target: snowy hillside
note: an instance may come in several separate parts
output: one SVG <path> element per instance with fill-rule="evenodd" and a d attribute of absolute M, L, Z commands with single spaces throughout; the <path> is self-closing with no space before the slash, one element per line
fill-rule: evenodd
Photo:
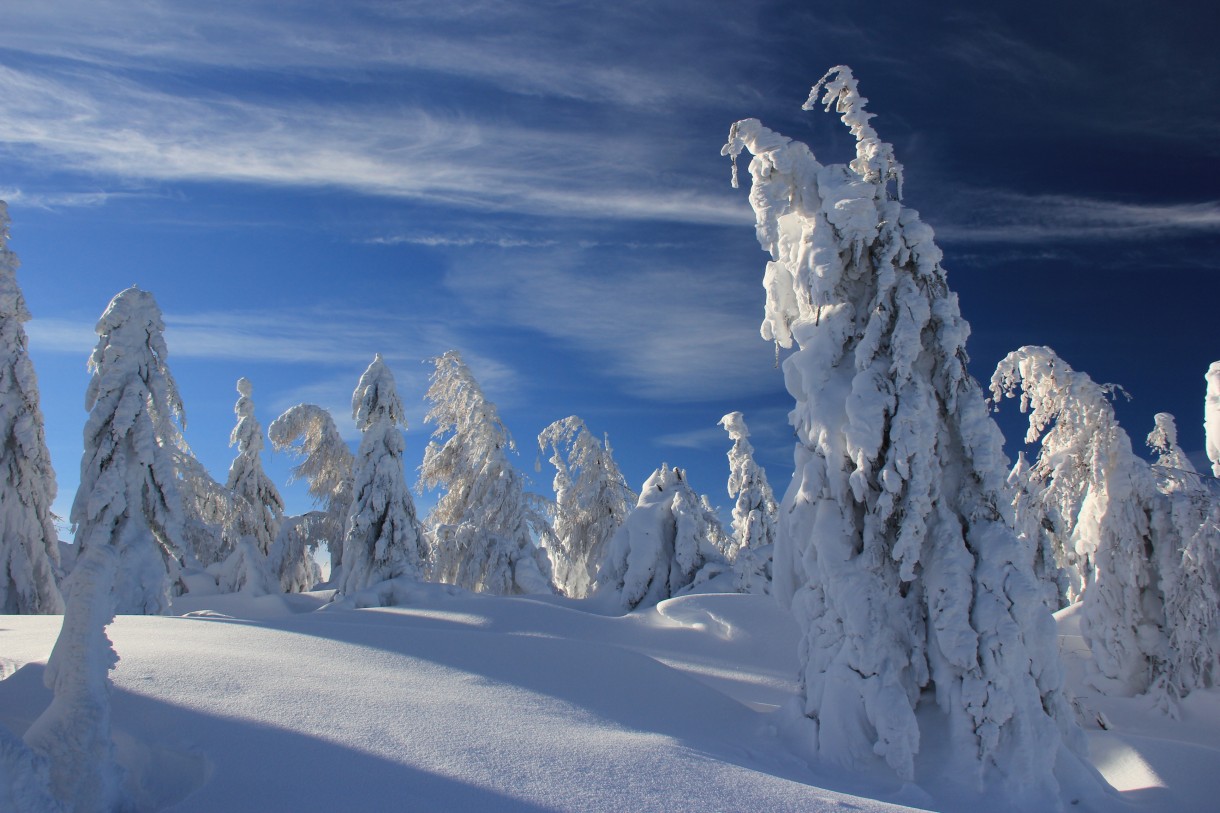
<path fill-rule="evenodd" d="M 114 672 L 113 723 L 120 758 L 142 810 L 217 811 L 487 810 L 492 811 L 756 811 L 889 810 L 904 807 L 977 810 L 980 800 L 962 797 L 937 770 L 937 744 L 929 740 L 917 766 L 917 786 L 903 786 L 887 771 L 852 775 L 798 758 L 801 716 L 788 713 L 795 691 L 797 626 L 769 597 L 733 594 L 683 596 L 625 616 L 600 615 L 593 601 L 476 595 L 442 585 L 419 585 L 404 606 L 385 609 L 337 609 L 325 593 L 262 597 L 218 596 L 177 600 L 175 617 L 120 616 L 108 630 L 121 660 Z M 1103 713 L 1111 729 L 1089 728 L 1093 761 L 1117 790 L 1113 796 L 1082 799 L 1072 810 L 1188 811 L 1209 809 L 1220 794 L 1220 691 L 1193 693 L 1173 723 L 1145 701 L 1082 696 L 1090 714 Z M 19 736 L 51 699 L 41 680 L 62 619 L 52 616 L 7 616 L 0 632 L 0 722 Z M 1080 657 L 1074 614 L 1060 619 L 1062 647 L 1074 688 L 1079 688 Z"/>

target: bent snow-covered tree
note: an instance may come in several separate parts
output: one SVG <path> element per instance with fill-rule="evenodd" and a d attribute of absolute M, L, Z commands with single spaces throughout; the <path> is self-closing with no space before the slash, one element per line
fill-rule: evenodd
<path fill-rule="evenodd" d="M 303 458 L 291 471 L 292 480 L 305 479 L 308 484 L 308 494 L 321 507 L 320 516 L 311 516 L 307 528 L 298 522 L 292 532 L 308 531 L 308 544 L 313 551 L 324 542 L 330 553 L 331 570 L 330 579 L 333 584 L 341 583 L 342 569 L 342 551 L 346 520 L 351 506 L 354 457 L 340 434 L 330 413 L 322 407 L 312 404 L 298 404 L 285 411 L 267 429 L 275 451 L 291 450 Z"/>
<path fill-rule="evenodd" d="M 353 417 L 363 434 L 356 458 L 353 479 L 353 495 L 344 543 L 341 593 L 352 594 L 382 582 L 402 577 L 418 581 L 423 579 L 427 552 L 413 500 L 406 484 L 403 459 L 405 446 L 400 426 L 406 426 L 404 410 L 396 390 L 393 375 L 378 353 L 359 381 L 352 398 Z"/>
<path fill-rule="evenodd" d="M 603 447 L 577 416 L 571 416 L 546 426 L 538 436 L 539 450 L 551 452 L 549 459 L 556 469 L 553 485 L 556 495 L 554 539 L 547 549 L 553 570 L 555 586 L 568 597 L 585 598 L 591 590 L 608 541 L 624 520 L 637 496 L 629 487 L 613 459 L 608 439 Z"/>
<path fill-rule="evenodd" d="M 1054 770 L 1061 755 L 1073 766 L 1082 740 L 1063 689 L 1053 619 L 1042 603 L 1030 560 L 1008 525 L 1010 502 L 1001 434 L 988 413 L 980 386 L 967 373 L 965 343 L 970 330 L 949 287 L 931 229 L 900 202 L 902 171 L 889 145 L 878 138 L 850 70 L 838 66 L 815 86 L 805 106 L 834 105 L 857 141 L 851 165 L 821 165 L 809 149 L 749 119 L 733 124 L 723 154 L 753 153 L 751 198 L 759 242 L 770 255 L 764 278 L 766 313 L 761 335 L 783 347 L 800 347 L 783 362 L 786 387 L 797 403 L 790 416 L 797 433 L 794 477 L 781 505 L 774 566 L 774 593 L 792 608 L 802 630 L 799 659 L 805 712 L 816 724 L 816 746 L 823 757 L 860 765 L 880 755 L 903 779 L 913 779 L 922 734 L 915 708 L 932 697 L 946 721 L 951 757 L 976 786 L 999 783 L 1019 807 L 1050 809 L 1060 804 Z"/>
<path fill-rule="evenodd" d="M 180 445 L 180 431 L 174 420 L 183 420 L 183 407 L 167 363 L 162 315 L 152 295 L 133 286 L 114 297 L 96 326 L 99 339 L 88 363 L 93 375 L 86 394 L 86 407 L 90 412 L 85 428 L 80 483 L 70 514 L 81 556 L 95 545 L 112 545 L 119 553 L 116 599 L 118 613 L 159 614 L 168 610 L 171 586 L 177 581 L 183 557 L 183 517 L 175 476 L 175 451 Z"/>
<path fill-rule="evenodd" d="M 59 563 L 58 537 L 50 513 L 56 493 L 56 482 L 46 444 L 35 373 L 27 349 L 28 343 L 24 323 L 31 318 L 16 279 L 18 259 L 8 246 L 10 220 L 5 202 L 0 201 L 0 472 L 4 472 L 0 482 L 0 614 L 59 613 L 64 609 L 54 573 Z"/>
<path fill-rule="evenodd" d="M 682 470 L 663 464 L 643 485 L 637 504 L 611 539 L 598 574 L 596 592 L 603 595 L 613 594 L 624 611 L 650 606 L 681 593 L 723 572 L 728 566 L 715 542 L 715 519 L 709 515 L 700 499 L 690 487 Z"/>
<path fill-rule="evenodd" d="M 512 466 L 506 454 L 516 448 L 493 403 L 487 399 L 457 350 L 451 350 L 433 360 L 435 367 L 426 397 L 432 404 L 425 420 L 434 424 L 433 440 L 427 447 L 421 468 L 420 482 L 429 489 L 445 488 L 429 517 L 428 525 L 432 536 L 432 571 L 434 579 L 471 590 L 498 594 L 553 593 L 549 561 L 545 551 L 534 542 L 535 535 L 549 538 L 551 532 L 541 498 L 525 491 L 522 475 Z"/>

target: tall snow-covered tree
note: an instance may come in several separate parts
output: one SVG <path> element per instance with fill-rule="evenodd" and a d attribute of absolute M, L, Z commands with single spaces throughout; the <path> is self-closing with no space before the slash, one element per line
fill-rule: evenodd
<path fill-rule="evenodd" d="M 816 723 L 815 745 L 822 756 L 855 765 L 880 757 L 904 780 L 914 778 L 921 733 L 916 707 L 934 700 L 944 724 L 956 775 L 976 786 L 999 784 L 1019 807 L 1050 809 L 1061 804 L 1054 770 L 1060 757 L 1075 766 L 1082 739 L 1063 689 L 1053 620 L 1042 603 L 1029 558 L 1009 526 L 1010 502 L 1001 437 L 978 385 L 967 373 L 965 343 L 969 331 L 947 279 L 931 229 L 901 203 L 902 167 L 874 129 L 850 69 L 839 66 L 816 84 L 805 106 L 834 105 L 856 140 L 856 155 L 849 165 L 821 165 L 808 148 L 749 119 L 733 124 L 723 153 L 732 157 L 749 150 L 757 238 L 770 256 L 764 277 L 767 307 L 761 334 L 783 348 L 799 345 L 783 364 L 786 387 L 797 403 L 790 415 L 797 434 L 794 477 L 781 505 L 774 566 L 774 594 L 792 608 L 802 630 L 799 656 L 805 713 Z"/>
<path fill-rule="evenodd" d="M 426 399 L 432 403 L 425 420 L 434 424 L 433 439 L 425 450 L 420 479 L 427 489 L 445 488 L 427 522 L 432 536 L 432 570 L 434 579 L 471 590 L 498 594 L 553 593 L 549 561 L 545 551 L 535 543 L 535 536 L 549 537 L 551 532 L 542 498 L 526 492 L 522 475 L 510 464 L 507 454 L 516 448 L 493 403 L 488 400 L 459 353 L 454 349 L 435 359 Z"/>
<path fill-rule="evenodd" d="M 176 481 L 175 450 L 179 446 L 183 407 L 167 363 L 162 315 L 151 293 L 132 287 L 115 295 L 96 326 L 99 339 L 88 363 L 93 375 L 86 393 L 86 407 L 90 412 L 85 428 L 80 483 L 70 514 L 81 555 L 96 545 L 110 545 L 120 553 L 115 600 L 118 613 L 160 614 L 168 610 L 171 585 L 177 581 L 183 557 L 183 515 Z"/>
<path fill-rule="evenodd" d="M 1207 386 L 1205 402 L 1205 424 L 1206 452 L 1211 463 L 1213 476 L 1220 478 L 1220 360 L 1211 364 L 1206 375 Z"/>
<path fill-rule="evenodd" d="M 49 762 L 50 791 L 71 813 L 110 813 L 127 809 L 122 785 L 123 773 L 115 760 L 116 748 L 111 736 L 110 673 L 119 660 L 104 629 L 114 618 L 116 572 L 122 565 L 119 551 L 108 545 L 95 545 L 82 553 L 68 581 L 66 609 L 61 630 L 47 664 L 43 682 L 54 693 L 50 706 L 31 724 L 24 737 L 26 745 Z"/>
<path fill-rule="evenodd" d="M 613 595 L 623 610 L 651 606 L 681 593 L 725 571 L 729 567 L 713 539 L 715 518 L 709 516 L 700 499 L 690 487 L 682 470 L 663 464 L 643 485 L 636 505 L 611 539 L 597 577 L 596 594 Z"/>
<path fill-rule="evenodd" d="M 734 443 L 728 454 L 730 471 L 727 487 L 729 496 L 736 499 L 732 517 L 734 549 L 729 556 L 735 557 L 738 551 L 748 548 L 754 549 L 774 544 L 777 504 L 763 468 L 755 461 L 748 427 L 741 412 L 733 412 L 724 416 L 719 422 Z"/>
<path fill-rule="evenodd" d="M 28 341 L 23 324 L 31 318 L 15 275 L 20 262 L 8 246 L 10 220 L 5 202 L 0 200 L 0 472 L 4 472 L 0 482 L 0 614 L 59 613 L 64 609 L 54 573 L 59 563 L 58 538 L 50 510 L 56 494 L 56 482 L 46 444 L 35 373 L 27 351 Z"/>
<path fill-rule="evenodd" d="M 554 575 L 555 586 L 565 595 L 576 598 L 585 598 L 591 590 L 608 541 L 626 517 L 637 496 L 628 485 L 613 459 L 608 439 L 603 446 L 589 431 L 581 418 L 571 416 L 548 425 L 538 436 L 539 449 L 544 453 L 550 450 L 549 460 L 556 469 L 553 485 L 556 496 L 554 539 L 547 549 Z"/>
<path fill-rule="evenodd" d="M 268 433 L 275 451 L 292 450 L 303 459 L 291 470 L 292 480 L 306 479 L 310 496 L 321 509 L 322 516 L 309 523 L 309 546 L 312 551 L 325 542 L 330 553 L 331 568 L 330 579 L 333 584 L 341 583 L 342 569 L 342 551 L 346 520 L 351 505 L 354 457 L 340 434 L 330 413 L 322 407 L 311 404 L 299 404 L 288 409 L 269 426 Z"/>
<path fill-rule="evenodd" d="M 352 403 L 353 416 L 363 435 L 356 457 L 353 479 L 353 495 L 344 543 L 343 559 L 344 569 L 340 592 L 346 594 L 356 593 L 381 582 L 402 577 L 422 581 L 425 571 L 427 551 L 414 503 L 405 479 L 403 458 L 405 447 L 401 426 L 406 427 L 404 410 L 396 390 L 394 376 L 378 354 L 362 376 L 354 392 Z"/>
<path fill-rule="evenodd" d="M 253 540 L 262 555 L 267 555 L 277 534 L 284 510 L 284 503 L 276 487 L 263 469 L 260 453 L 264 445 L 261 426 L 255 416 L 251 382 L 243 377 L 237 381 L 238 399 L 235 406 L 237 422 L 231 434 L 230 444 L 238 447 L 238 455 L 231 464 L 226 485 L 237 499 L 237 529 L 240 534 Z"/>

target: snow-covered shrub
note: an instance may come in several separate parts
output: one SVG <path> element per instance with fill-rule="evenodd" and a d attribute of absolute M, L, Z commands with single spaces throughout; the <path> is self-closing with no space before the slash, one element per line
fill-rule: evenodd
<path fill-rule="evenodd" d="M 850 70 L 838 66 L 815 86 L 805 106 L 834 105 L 856 140 L 856 156 L 849 166 L 820 164 L 809 149 L 749 119 L 733 124 L 724 155 L 749 150 L 757 238 L 770 256 L 765 272 L 766 310 L 761 334 L 781 347 L 800 347 L 783 362 L 786 387 L 797 402 L 790 415 L 798 437 L 793 480 L 782 501 L 775 553 L 773 591 L 792 608 L 802 630 L 799 659 L 805 712 L 816 724 L 816 748 L 824 757 L 858 765 L 881 756 L 902 779 L 913 779 L 921 732 L 915 707 L 933 697 L 946 722 L 955 774 L 974 785 L 1000 784 L 1016 805 L 1032 809 L 1059 806 L 1056 761 L 1084 744 L 1064 694 L 1053 620 L 1042 602 L 1027 552 L 1009 527 L 1011 503 L 1000 432 L 988 413 L 980 386 L 967 373 L 965 343 L 969 330 L 948 283 L 931 229 L 900 202 L 902 168 L 874 130 Z"/>
<path fill-rule="evenodd" d="M 596 594 L 614 594 L 624 610 L 650 606 L 688 590 L 725 571 L 728 565 L 712 538 L 715 528 L 699 498 L 687 483 L 683 470 L 663 464 L 643 485 L 637 503 L 610 541 L 597 577 Z"/>
<path fill-rule="evenodd" d="M 0 614 L 59 613 L 64 609 L 54 573 L 60 562 L 57 535 L 51 517 L 51 507 L 56 495 L 56 483 L 46 443 L 35 372 L 27 351 L 28 341 L 23 324 L 31 318 L 15 276 L 20 262 L 8 246 L 10 221 L 5 202 L 0 200 L 0 474 Z"/>
<path fill-rule="evenodd" d="M 72 813 L 114 813 L 121 808 L 124 796 L 122 788 L 123 773 L 115 759 L 115 747 L 111 737 L 109 672 L 119 660 L 104 629 L 114 618 L 116 572 L 122 565 L 120 552 L 108 545 L 96 545 L 83 552 L 66 584 L 67 601 L 62 629 L 47 664 L 43 681 L 54 694 L 51 704 L 31 725 L 24 736 L 26 744 L 49 762 L 51 792 Z"/>
<path fill-rule="evenodd" d="M 579 417 L 571 416 L 548 425 L 537 437 L 541 452 L 551 451 L 549 459 L 556 469 L 553 485 L 556 496 L 554 539 L 547 548 L 554 575 L 555 586 L 565 595 L 583 599 L 591 590 L 608 541 L 626 517 L 637 496 L 629 487 L 614 461 L 608 439 L 603 446 L 589 431 Z"/>
<path fill-rule="evenodd" d="M 413 500 L 405 480 L 403 455 L 405 447 L 401 426 L 406 426 L 403 406 L 397 394 L 393 375 L 378 353 L 359 381 L 352 398 L 353 417 L 363 434 L 353 473 L 353 495 L 344 542 L 343 561 L 344 569 L 340 590 L 343 594 L 356 593 L 380 582 L 401 577 L 423 580 L 427 552 Z"/>
<path fill-rule="evenodd" d="M 354 458 L 346 443 L 341 437 L 329 412 L 316 404 L 299 404 L 288 409 L 269 426 L 268 434 L 276 451 L 291 450 L 304 458 L 292 469 L 292 480 L 306 479 L 311 498 L 322 508 L 323 521 L 310 520 L 310 539 L 311 551 L 324 542 L 329 549 L 331 565 L 330 582 L 339 584 L 342 573 L 342 547 L 347 516 L 351 505 Z"/>
<path fill-rule="evenodd" d="M 93 376 L 86 392 L 86 407 L 90 412 L 85 428 L 80 484 L 69 515 L 76 528 L 75 540 L 83 556 L 93 546 L 108 545 L 117 549 L 120 559 L 116 588 L 117 612 L 159 614 L 168 609 L 171 586 L 177 581 L 184 554 L 183 514 L 176 479 L 175 450 L 179 448 L 181 434 L 175 421 L 183 418 L 182 402 L 167 364 L 162 315 L 152 295 L 133 286 L 115 296 L 95 327 L 99 338 L 88 364 Z"/>
<path fill-rule="evenodd" d="M 516 448 L 493 403 L 487 399 L 457 350 L 452 350 L 432 360 L 435 366 L 426 398 L 432 405 L 425 420 L 434 424 L 433 438 L 425 452 L 419 480 L 428 489 L 445 488 L 427 521 L 432 541 L 432 578 L 470 590 L 499 594 L 552 593 L 550 563 L 545 551 L 535 543 L 535 535 L 549 539 L 551 533 L 544 499 L 525 491 L 523 477 L 509 462 L 507 452 Z"/>

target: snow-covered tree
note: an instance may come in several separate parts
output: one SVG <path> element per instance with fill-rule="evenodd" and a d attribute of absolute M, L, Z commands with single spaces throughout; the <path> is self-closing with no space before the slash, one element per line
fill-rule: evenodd
<path fill-rule="evenodd" d="M 506 454 L 516 448 L 493 403 L 487 399 L 457 350 L 452 350 L 432 360 L 435 366 L 425 398 L 432 403 L 425 420 L 436 425 L 421 466 L 421 484 L 430 489 L 445 488 L 428 519 L 432 542 L 432 570 L 434 579 L 467 589 L 497 594 L 552 593 L 550 564 L 545 551 L 534 542 L 535 536 L 551 536 L 543 499 L 525 491 L 522 475 L 512 466 Z"/>
<path fill-rule="evenodd" d="M 378 353 L 359 381 L 352 398 L 353 417 L 362 432 L 362 440 L 356 458 L 353 479 L 353 495 L 344 542 L 343 561 L 344 569 L 340 592 L 346 594 L 356 593 L 381 582 L 402 577 L 414 580 L 423 580 L 428 555 L 414 503 L 405 479 L 403 458 L 405 447 L 401 426 L 406 427 L 404 410 L 396 390 L 393 375 Z"/>
<path fill-rule="evenodd" d="M 1212 475 L 1220 479 L 1220 360 L 1211 364 L 1206 375 L 1207 387 L 1205 405 L 1205 423 L 1206 453 L 1212 465 Z"/>
<path fill-rule="evenodd" d="M 770 256 L 764 279 L 767 307 L 761 335 L 781 347 L 800 347 L 783 362 L 785 384 L 797 403 L 790 416 L 797 434 L 794 477 L 781 505 L 774 566 L 774 593 L 793 610 L 802 630 L 799 659 L 805 713 L 816 723 L 815 746 L 824 757 L 859 765 L 880 756 L 902 779 L 913 779 L 921 734 L 916 707 L 934 698 L 945 724 L 956 775 L 976 785 L 1000 784 L 1018 807 L 1049 809 L 1060 805 L 1054 771 L 1060 755 L 1074 765 L 1082 739 L 1063 689 L 1053 620 L 1043 604 L 1027 553 L 1008 525 L 1011 504 L 1001 437 L 978 385 L 967 373 L 965 343 L 969 330 L 948 283 L 931 229 L 901 203 L 902 167 L 872 127 L 851 71 L 840 65 L 815 86 L 805 106 L 834 105 L 856 140 L 856 158 L 848 165 L 821 165 L 809 149 L 749 119 L 734 123 L 723 153 L 734 157 L 748 149 L 757 237 Z"/>
<path fill-rule="evenodd" d="M 35 373 L 27 351 L 28 341 L 23 324 L 31 318 L 15 276 L 19 261 L 8 247 L 10 221 L 5 202 L 0 200 L 0 472 L 4 473 L 0 481 L 0 614 L 62 613 L 63 605 L 54 575 L 59 562 L 58 538 L 50 512 L 56 493 L 56 482 L 46 444 Z"/>
<path fill-rule="evenodd" d="M 80 483 L 69 517 L 76 527 L 75 539 L 82 555 L 96 545 L 112 545 L 120 556 L 116 590 L 117 612 L 158 614 L 168 609 L 170 588 L 177 580 L 183 557 L 183 515 L 176 481 L 175 452 L 179 445 L 183 407 L 167 363 L 162 315 L 152 295 L 133 286 L 115 296 L 97 324 L 98 342 L 88 363 L 93 375 L 86 394 L 86 407 L 90 412 L 85 428 Z"/>
<path fill-rule="evenodd" d="M 1154 428 L 1147 438 L 1147 444 L 1152 451 L 1156 453 L 1156 465 L 1192 474 L 1196 473 L 1196 469 L 1178 444 L 1176 422 L 1173 415 L 1168 413 L 1157 413 L 1154 417 Z"/>
<path fill-rule="evenodd" d="M 236 531 L 233 525 L 236 514 L 232 492 L 223 485 L 217 482 L 185 445 L 180 445 L 174 455 L 178 487 L 183 509 L 184 522 L 183 529 L 185 548 L 194 558 L 197 564 L 205 568 L 223 561 L 232 551 Z"/>
<path fill-rule="evenodd" d="M 54 796 L 72 813 L 112 813 L 123 808 L 122 770 L 115 761 L 116 748 L 111 738 L 109 672 L 119 660 L 104 629 L 114 618 L 116 572 L 122 565 L 120 552 L 108 545 L 95 545 L 82 553 L 65 587 L 68 595 L 62 629 L 47 663 L 43 682 L 54 694 L 51 704 L 31 725 L 23 738 L 29 747 L 48 761 L 50 768 L 50 787 Z"/>
<path fill-rule="evenodd" d="M 729 555 L 734 559 L 739 551 L 746 548 L 761 548 L 774 543 L 777 506 L 764 470 L 754 459 L 749 430 L 741 412 L 733 412 L 724 416 L 719 423 L 725 429 L 734 444 L 728 453 L 730 471 L 727 487 L 729 496 L 736 499 L 732 517 L 734 547 Z"/>
<path fill-rule="evenodd" d="M 322 407 L 311 404 L 299 404 L 288 409 L 269 426 L 268 433 L 275 451 L 292 450 L 304 458 L 292 470 L 292 480 L 305 479 L 308 484 L 308 492 L 325 516 L 309 521 L 310 549 L 315 550 L 323 541 L 329 550 L 331 564 L 330 583 L 340 583 L 342 572 L 342 552 L 345 524 L 351 504 L 354 457 L 339 432 L 330 413 Z"/>
<path fill-rule="evenodd" d="M 237 527 L 238 533 L 253 540 L 261 554 L 267 555 L 277 534 L 284 510 L 283 501 L 276 487 L 263 470 L 260 454 L 264 444 L 261 427 L 255 416 L 251 382 L 243 377 L 237 381 L 238 399 L 235 406 L 237 421 L 230 438 L 230 445 L 238 446 L 238 455 L 231 464 L 226 486 L 237 499 Z"/>
<path fill-rule="evenodd" d="M 557 470 L 552 484 L 556 495 L 554 539 L 547 549 L 554 575 L 555 586 L 565 595 L 576 598 L 585 598 L 591 590 L 608 541 L 626 517 L 637 496 L 629 487 L 613 459 L 608 439 L 602 446 L 579 417 L 571 416 L 548 425 L 538 436 L 539 449 L 544 453 L 550 450 L 550 461 Z"/>
<path fill-rule="evenodd" d="M 688 590 L 727 570 L 728 565 L 713 540 L 714 529 L 700 499 L 690 487 L 682 470 L 663 464 L 643 485 L 636 505 L 611 539 L 597 577 L 596 594 L 613 594 L 624 611 L 650 606 Z"/>
<path fill-rule="evenodd" d="M 279 581 L 282 592 L 290 593 L 310 590 L 322 581 L 321 569 L 312 555 L 328 531 L 329 518 L 324 512 L 314 511 L 298 516 L 285 517 L 280 526 L 279 532 L 268 557 L 268 569 Z"/>
<path fill-rule="evenodd" d="M 1008 478 L 1008 483 L 1013 492 L 1013 528 L 1018 538 L 1026 547 L 1040 586 L 1044 604 L 1054 612 L 1077 600 L 1083 585 L 1079 578 L 1079 570 L 1073 565 L 1077 560 L 1075 552 L 1066 550 L 1062 521 L 1049 507 L 1044 499 L 1044 484 L 1032 478 L 1032 468 L 1024 452 L 1020 452 Z"/>

